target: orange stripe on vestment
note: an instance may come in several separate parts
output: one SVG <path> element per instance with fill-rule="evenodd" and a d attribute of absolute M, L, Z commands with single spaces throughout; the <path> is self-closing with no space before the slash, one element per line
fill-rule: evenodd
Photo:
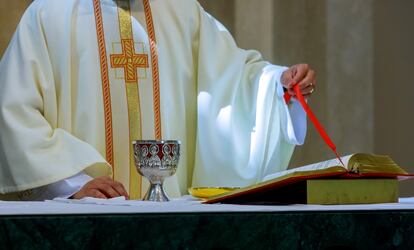
<path fill-rule="evenodd" d="M 105 38 L 103 27 L 102 10 L 101 12 L 100 0 L 93 0 L 96 28 L 98 44 L 100 64 L 103 98 L 104 112 L 105 132 L 106 154 L 106 160 L 112 167 L 113 176 L 115 176 L 115 171 L 113 149 L 113 139 L 112 116 L 111 97 L 109 81 L 108 68 L 106 49 Z"/>
<path fill-rule="evenodd" d="M 153 88 L 154 110 L 155 134 L 155 139 L 160 140 L 162 139 L 162 129 L 160 103 L 160 91 L 159 74 L 158 55 L 156 37 L 153 21 L 151 8 L 150 5 L 149 0 L 143 0 L 145 14 L 148 34 L 151 54 L 152 67 L 153 79 Z"/>

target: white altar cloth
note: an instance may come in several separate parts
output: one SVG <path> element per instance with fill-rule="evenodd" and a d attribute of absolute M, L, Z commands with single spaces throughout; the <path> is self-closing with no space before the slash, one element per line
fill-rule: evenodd
<path fill-rule="evenodd" d="M 337 205 L 333 206 L 313 205 L 296 205 L 274 206 L 256 206 L 215 204 L 209 205 L 201 204 L 201 202 L 187 197 L 176 199 L 167 203 L 160 203 L 137 201 L 125 201 L 123 197 L 107 200 L 95 199 L 89 198 L 82 200 L 75 200 L 59 199 L 51 201 L 39 202 L 10 202 L 0 201 L 0 216 L 25 215 L 51 215 L 108 214 L 132 214 L 165 213 L 213 213 L 236 212 L 301 212 L 346 211 L 363 211 L 414 210 L 414 198 L 400 198 L 399 203 L 385 204 L 359 205 Z"/>

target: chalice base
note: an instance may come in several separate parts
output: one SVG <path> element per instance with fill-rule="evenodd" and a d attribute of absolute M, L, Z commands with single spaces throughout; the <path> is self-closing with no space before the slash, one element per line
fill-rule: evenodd
<path fill-rule="evenodd" d="M 163 202 L 167 202 L 170 200 L 166 193 L 162 184 L 150 184 L 150 186 L 146 194 L 143 199 L 144 201 Z"/>

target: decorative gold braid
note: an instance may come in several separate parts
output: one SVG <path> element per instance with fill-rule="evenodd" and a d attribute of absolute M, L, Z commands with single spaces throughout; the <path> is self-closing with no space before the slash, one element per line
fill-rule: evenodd
<path fill-rule="evenodd" d="M 153 80 L 153 89 L 154 111 L 155 133 L 155 139 L 162 140 L 162 129 L 160 105 L 160 91 L 159 74 L 158 55 L 156 37 L 153 21 L 151 9 L 150 5 L 149 0 L 143 0 L 144 9 L 145 13 L 147 29 L 148 31 L 149 40 L 151 55 L 152 66 Z"/>
<path fill-rule="evenodd" d="M 109 82 L 108 67 L 106 49 L 105 38 L 103 26 L 102 12 L 99 0 L 93 0 L 96 28 L 100 61 L 101 75 L 103 98 L 105 127 L 106 154 L 106 159 L 108 163 L 112 166 L 113 174 L 113 178 L 115 175 L 115 171 L 113 149 L 113 135 L 112 118 L 111 95 Z"/>
<path fill-rule="evenodd" d="M 123 68 L 125 73 L 125 82 L 131 82 L 137 85 L 138 81 L 137 68 L 149 68 L 148 59 L 148 54 L 135 54 L 135 48 L 133 39 L 121 39 L 122 50 L 122 54 L 114 54 L 110 55 L 111 65 L 112 68 Z"/>
<path fill-rule="evenodd" d="M 133 36 L 131 15 L 130 10 L 130 1 L 117 0 L 118 10 L 118 16 L 120 36 L 122 48 L 122 54 L 111 54 L 111 68 L 123 68 L 124 72 L 125 84 L 128 110 L 129 130 L 129 152 L 130 156 L 129 177 L 129 193 L 131 199 L 137 199 L 141 198 L 142 192 L 142 177 L 137 172 L 135 167 L 134 156 L 133 141 L 142 139 L 142 124 L 138 75 L 137 70 L 139 68 L 148 68 L 148 54 L 135 54 L 135 44 Z M 122 59 L 121 61 L 126 62 L 123 64 L 116 64 L 117 59 Z M 138 62 L 144 62 L 141 64 Z"/>

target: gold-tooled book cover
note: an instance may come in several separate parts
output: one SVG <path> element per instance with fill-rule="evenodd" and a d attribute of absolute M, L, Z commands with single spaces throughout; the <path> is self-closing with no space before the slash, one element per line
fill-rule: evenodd
<path fill-rule="evenodd" d="M 398 197 L 398 182 L 387 182 L 386 179 L 405 180 L 414 178 L 414 175 L 407 173 L 404 169 L 399 166 L 388 156 L 359 153 L 342 157 L 345 167 L 340 163 L 338 159 L 334 159 L 276 173 L 265 177 L 261 183 L 238 189 L 218 195 L 206 198 L 204 202 L 206 204 L 218 203 L 235 204 L 315 204 L 307 201 L 314 201 L 323 200 L 321 193 L 315 192 L 307 193 L 310 188 L 308 180 L 331 180 L 330 187 L 324 184 L 325 188 L 333 190 L 341 180 L 348 179 L 359 179 L 358 186 L 360 189 L 371 190 L 370 193 L 359 191 L 355 187 L 355 183 L 347 182 L 340 184 L 350 186 L 341 190 L 337 190 L 337 197 L 332 200 L 338 200 L 338 203 L 320 203 L 323 204 L 354 204 L 388 202 L 395 202 L 396 197 Z M 381 198 L 373 191 L 378 189 L 382 189 L 391 190 Z M 361 197 L 347 202 L 339 197 Z"/>

